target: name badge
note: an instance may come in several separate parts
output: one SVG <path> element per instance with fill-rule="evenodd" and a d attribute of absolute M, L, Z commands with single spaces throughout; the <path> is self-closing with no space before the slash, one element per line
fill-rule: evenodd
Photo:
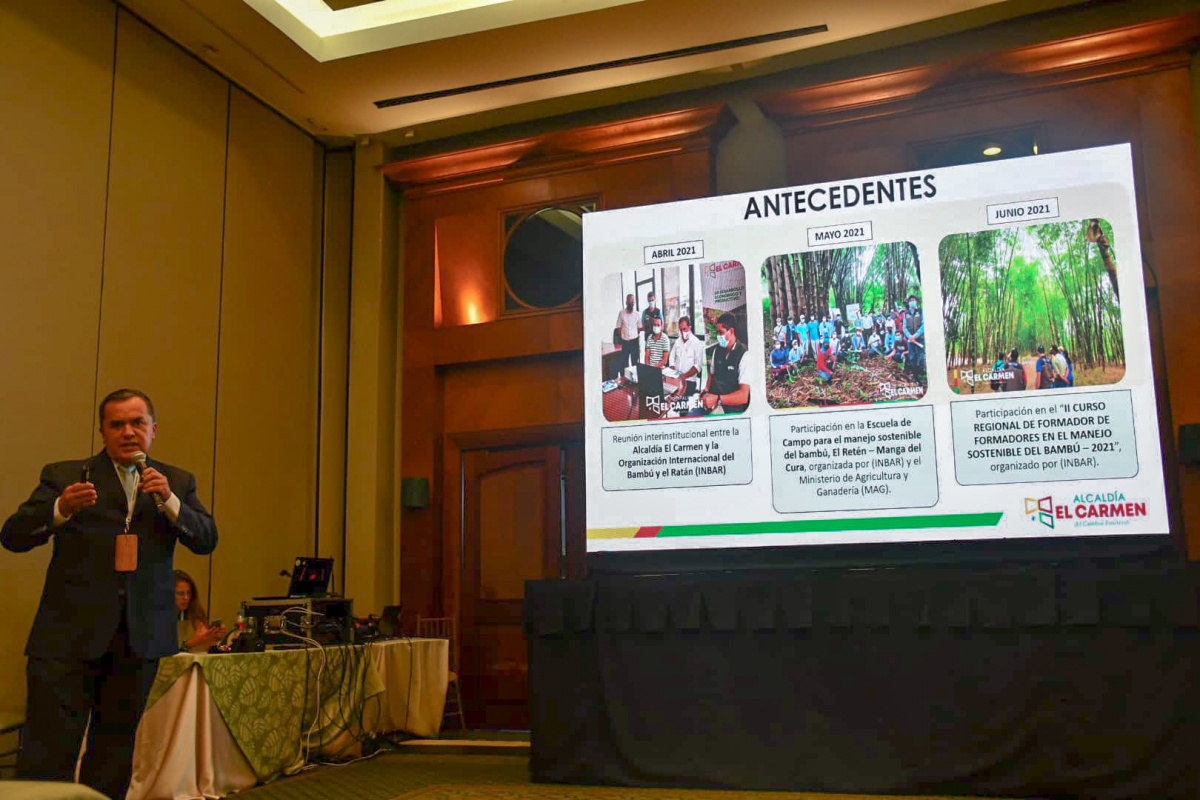
<path fill-rule="evenodd" d="M 138 538 L 135 534 L 124 533 L 116 535 L 115 561 L 115 571 L 124 573 L 135 572 L 138 564 Z"/>

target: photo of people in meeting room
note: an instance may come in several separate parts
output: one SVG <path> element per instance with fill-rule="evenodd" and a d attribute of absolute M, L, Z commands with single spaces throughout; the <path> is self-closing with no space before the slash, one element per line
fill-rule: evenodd
<path fill-rule="evenodd" d="M 746 356 L 746 291 L 744 267 L 737 261 L 697 264 L 673 264 L 641 268 L 607 275 L 602 282 L 602 295 L 615 313 L 610 328 L 605 328 L 601 344 L 603 412 L 607 421 L 652 420 L 744 412 L 750 403 L 749 362 Z"/>

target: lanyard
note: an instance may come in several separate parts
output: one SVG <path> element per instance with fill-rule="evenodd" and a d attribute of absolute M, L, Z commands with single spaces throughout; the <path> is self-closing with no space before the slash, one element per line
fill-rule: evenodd
<path fill-rule="evenodd" d="M 130 533 L 131 524 L 140 477 L 136 471 L 123 475 L 118 470 L 118 475 L 127 499 L 127 511 L 124 528 L 124 532 L 116 537 L 115 558 L 114 568 L 119 573 L 131 573 L 136 571 L 138 563 L 138 547 L 137 536 Z M 132 494 L 126 487 L 126 478 L 132 482 Z"/>
<path fill-rule="evenodd" d="M 124 531 L 127 535 L 130 531 L 132 518 L 137 497 L 137 491 L 140 484 L 140 476 L 136 470 L 132 470 L 122 475 L 118 467 L 118 474 L 122 487 L 125 492 L 127 501 L 127 512 L 124 527 Z M 132 492 L 130 492 L 126 485 L 126 479 L 132 481 Z"/>

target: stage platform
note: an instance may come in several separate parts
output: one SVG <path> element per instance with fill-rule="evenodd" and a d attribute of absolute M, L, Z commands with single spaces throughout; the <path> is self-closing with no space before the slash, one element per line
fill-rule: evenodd
<path fill-rule="evenodd" d="M 529 642 L 533 780 L 552 783 L 901 794 L 1123 798 L 1200 797 L 1200 762 L 1194 755 L 1200 736 L 1200 638 L 1196 568 L 1076 564 L 1009 568 L 830 570 L 764 575 L 617 577 L 588 581 L 544 581 L 527 583 L 526 623 Z"/>

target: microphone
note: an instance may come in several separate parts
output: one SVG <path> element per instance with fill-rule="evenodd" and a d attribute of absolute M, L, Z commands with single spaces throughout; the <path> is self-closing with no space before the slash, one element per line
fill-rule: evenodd
<path fill-rule="evenodd" d="M 139 478 L 140 483 L 146 463 L 147 457 L 145 453 L 141 451 L 135 451 L 132 455 L 132 460 Z M 151 493 L 157 508 L 161 510 L 164 505 L 165 500 L 156 493 Z"/>

